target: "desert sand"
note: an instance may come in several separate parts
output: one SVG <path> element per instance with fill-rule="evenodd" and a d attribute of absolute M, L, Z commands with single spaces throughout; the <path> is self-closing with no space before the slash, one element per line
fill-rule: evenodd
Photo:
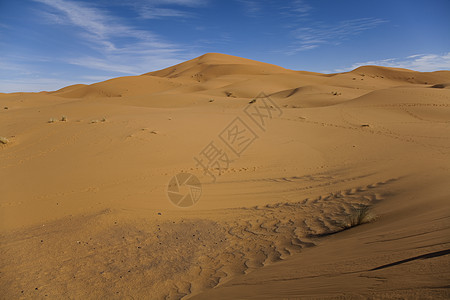
<path fill-rule="evenodd" d="M 170 68 L 137 76 L 121 77 L 90 85 L 75 85 L 51 92 L 0 94 L 0 164 L 0 299 L 7 299 L 332 299 L 449 299 L 450 292 L 450 71 L 422 72 L 367 65 L 346 73 L 326 74 L 289 70 L 273 65 L 227 55 L 210 53 Z M 201 196 L 193 206 L 177 207 L 168 198 L 168 182 L 179 173 L 191 173 L 202 183 Z M 243 152 L 233 156 L 219 136 L 236 117 L 252 127 L 255 138 Z M 207 170 L 216 176 L 216 182 L 194 159 L 213 141 L 229 153 L 228 168 Z M 267 99 L 273 100 L 266 112 L 273 112 L 261 128 L 244 113 L 246 108 L 262 107 Z M 368 215 L 360 226 L 349 226 L 348 219 L 364 207 L 368 207 Z M 256 98 L 262 91 L 268 98 Z"/>

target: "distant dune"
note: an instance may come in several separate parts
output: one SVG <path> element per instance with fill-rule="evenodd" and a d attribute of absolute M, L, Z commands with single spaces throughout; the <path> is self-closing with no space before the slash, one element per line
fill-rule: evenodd
<path fill-rule="evenodd" d="M 202 102 L 208 101 L 210 97 L 223 98 L 250 98 L 257 95 L 263 85 L 267 93 L 276 98 L 284 98 L 288 105 L 302 107 L 321 106 L 339 103 L 362 95 L 373 90 L 407 84 L 418 84 L 434 86 L 439 86 L 449 78 L 448 71 L 441 71 L 424 73 L 403 69 L 372 66 L 360 67 L 350 72 L 334 74 L 324 74 L 300 71 L 293 71 L 273 65 L 233 56 L 223 54 L 209 53 L 189 61 L 158 71 L 148 73 L 138 76 L 121 77 L 89 85 L 75 85 L 63 88 L 48 94 L 66 98 L 115 98 L 126 97 L 129 104 L 152 107 L 171 107 L 197 105 Z M 183 95 L 183 101 L 173 100 L 172 95 Z M 340 89 L 338 98 L 333 96 L 334 89 Z"/>
<path fill-rule="evenodd" d="M 120 77 L 89 85 L 77 84 L 53 92 L 0 94 L 0 299 L 40 298 L 108 299 L 450 299 L 450 184 L 450 71 L 422 72 L 377 66 L 363 66 L 349 72 L 330 74 L 296 71 L 265 63 L 218 53 L 210 53 L 174 66 L 137 76 Z M 169 181 L 179 173 L 191 173 L 201 181 L 201 196 L 194 206 L 179 208 L 169 200 Z M 212 145 L 218 148 L 215 163 L 205 170 L 194 158 L 212 159 Z M 240 153 L 231 151 L 235 141 L 251 143 Z M 193 189 L 178 191 L 193 196 Z M 238 131 L 236 124 L 240 122 L 246 125 Z M 237 136 L 245 127 L 247 136 Z"/>

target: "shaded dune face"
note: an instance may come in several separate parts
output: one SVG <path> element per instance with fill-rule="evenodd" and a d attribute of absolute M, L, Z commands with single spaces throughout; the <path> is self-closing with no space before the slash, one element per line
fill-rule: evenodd
<path fill-rule="evenodd" d="M 436 84 L 430 87 L 433 88 L 439 88 L 443 89 L 444 88 L 448 88 L 446 89 L 450 88 L 450 83 L 443 83 L 439 84 Z"/>
<path fill-rule="evenodd" d="M 0 94 L 0 138 L 0 184 L 0 298 L 165 299 L 187 299 L 334 298 L 416 298 L 445 299 L 449 297 L 448 280 L 450 141 L 448 133 L 450 118 L 450 71 L 422 72 L 367 65 L 346 73 L 326 74 L 289 70 L 274 65 L 222 54 L 210 53 L 178 65 L 137 76 L 120 77 L 89 85 L 74 85 L 51 92 Z M 180 173 L 191 173 L 202 183 L 195 186 L 200 196 L 192 206 L 180 208 L 171 202 L 168 193 L 170 181 Z M 237 117 L 258 137 L 241 154 L 235 155 L 224 142 L 224 132 Z M 227 168 L 206 170 L 216 175 L 215 182 L 195 159 L 212 142 L 230 156 Z M 262 112 L 268 107 L 274 112 L 261 129 L 245 112 L 244 108 L 257 108 Z M 176 187 L 179 195 L 190 193 L 192 189 L 182 184 Z M 267 107 L 258 96 L 262 91 L 273 101 Z"/>

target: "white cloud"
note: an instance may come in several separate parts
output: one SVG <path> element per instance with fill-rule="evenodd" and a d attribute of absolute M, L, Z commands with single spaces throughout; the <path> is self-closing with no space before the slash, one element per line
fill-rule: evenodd
<path fill-rule="evenodd" d="M 67 62 L 71 64 L 93 69 L 106 71 L 128 75 L 136 75 L 146 73 L 180 63 L 182 60 L 174 58 L 169 58 L 164 55 L 159 54 L 151 54 L 149 55 L 144 55 L 139 57 L 139 63 L 137 63 L 136 57 L 124 57 L 120 55 L 116 56 L 108 56 L 108 58 L 99 58 L 87 56 L 73 59 Z"/>
<path fill-rule="evenodd" d="M 311 6 L 304 1 L 302 0 L 294 0 L 292 4 L 292 10 L 297 13 L 305 14 L 309 12 L 312 8 Z"/>
<path fill-rule="evenodd" d="M 75 84 L 84 83 L 84 82 L 66 80 L 59 78 L 50 78 L 34 78 L 12 79 L 2 79 L 0 82 L 0 93 L 24 92 L 52 91 L 71 85 Z"/>
<path fill-rule="evenodd" d="M 73 42 L 66 52 L 75 53 L 69 56 L 47 54 L 42 57 L 33 56 L 21 57 L 13 55 L 0 57 L 0 92 L 55 90 L 65 86 L 77 83 L 84 83 L 88 84 L 101 80 L 127 75 L 138 75 L 173 65 L 185 61 L 186 55 L 193 56 L 185 47 L 168 42 L 152 32 L 128 25 L 126 21 L 96 6 L 82 2 L 70 0 L 33 0 L 41 5 L 35 8 L 42 20 L 53 26 L 65 26 L 64 30 L 68 34 L 72 34 Z M 204 1 L 192 0 L 151 0 L 145 1 L 157 5 L 176 5 L 195 6 Z M 86 70 L 82 71 L 63 67 L 66 64 L 82 67 L 93 71 Z M 52 74 L 47 72 L 49 64 L 55 64 L 55 70 Z M 91 51 L 77 51 L 81 45 L 87 46 Z M 166 15 L 171 11 L 165 11 Z"/>
<path fill-rule="evenodd" d="M 188 6 L 192 7 L 199 6 L 203 5 L 207 3 L 207 0 L 157 0 L 147 1 L 147 0 L 143 2 L 145 2 L 152 3 L 150 4 L 157 5 L 177 5 Z M 135 2 L 137 1 L 133 1 L 131 2 Z"/>
<path fill-rule="evenodd" d="M 243 5 L 245 10 L 250 16 L 254 16 L 262 10 L 262 6 L 260 2 L 259 1 L 249 0 L 238 0 L 239 3 Z"/>
<path fill-rule="evenodd" d="M 76 58 L 68 60 L 68 63 L 75 65 L 82 66 L 88 68 L 107 71 L 116 72 L 131 75 L 136 75 L 136 68 L 133 66 L 122 64 L 117 62 L 113 62 L 109 59 L 98 58 L 87 56 L 83 57 Z"/>
<path fill-rule="evenodd" d="M 316 48 L 320 46 L 317 44 L 304 44 L 302 45 L 297 46 L 293 47 L 290 47 L 290 49 L 286 51 L 282 51 L 286 54 L 289 55 L 297 54 L 295 53 L 302 51 L 311 50 Z"/>
<path fill-rule="evenodd" d="M 270 11 L 271 14 L 278 12 L 282 15 L 295 18 L 308 16 L 312 8 L 312 7 L 303 0 L 290 0 L 281 2 L 276 0 L 268 0 L 264 1 L 256 0 L 235 0 L 239 3 L 244 7 L 245 11 L 248 15 L 253 17 L 257 16 L 264 10 Z"/>
<path fill-rule="evenodd" d="M 415 71 L 428 72 L 440 70 L 450 70 L 450 52 L 442 54 L 419 54 L 411 55 L 405 58 L 390 58 L 379 60 L 369 61 L 352 64 L 352 66 L 345 68 L 335 69 L 334 72 L 344 72 L 352 70 L 357 68 L 361 66 L 370 65 L 375 65 L 389 67 L 410 69 Z"/>
<path fill-rule="evenodd" d="M 45 16 L 51 15 L 60 22 L 65 18 L 66 23 L 70 23 L 83 29 L 100 39 L 106 38 L 110 34 L 119 29 L 120 33 L 126 28 L 120 28 L 116 25 L 111 27 L 105 25 L 111 23 L 108 17 L 97 9 L 84 4 L 63 0 L 33 0 L 42 3 L 54 8 L 55 9 L 64 14 L 64 16 L 54 13 L 44 12 Z"/>
<path fill-rule="evenodd" d="M 84 30 L 82 36 L 91 42 L 102 46 L 107 50 L 114 50 L 114 45 L 113 39 L 123 37 L 131 38 L 140 41 L 153 41 L 157 40 L 156 35 L 148 31 L 138 30 L 129 26 L 122 24 L 121 20 L 95 7 L 82 3 L 66 0 L 33 0 L 47 5 L 56 10 L 60 14 L 43 11 L 43 14 L 47 17 L 50 15 L 60 23 L 64 23 L 75 26 Z"/>
<path fill-rule="evenodd" d="M 288 50 L 288 54 L 293 54 L 301 51 L 313 49 L 325 44 L 337 45 L 345 41 L 366 31 L 374 28 L 386 22 L 385 20 L 374 18 L 359 18 L 361 19 L 345 20 L 333 25 L 318 23 L 308 26 L 301 27 L 294 30 L 292 33 L 296 41 Z"/>
<path fill-rule="evenodd" d="M 163 8 L 149 7 L 144 9 L 144 8 L 139 11 L 139 13 L 142 18 L 149 19 L 157 19 L 167 17 L 187 17 L 191 15 L 187 13 L 186 12 L 181 10 L 168 8 Z"/>
<path fill-rule="evenodd" d="M 67 0 L 33 0 L 47 5 L 52 11 L 41 11 L 46 18 L 51 18 L 61 24 L 61 23 L 81 29 L 77 34 L 79 41 L 97 52 L 97 55 L 81 55 L 77 57 L 64 58 L 65 63 L 81 66 L 92 69 L 120 73 L 128 75 L 134 75 L 151 71 L 156 67 L 167 67 L 170 63 L 182 61 L 177 56 L 184 52 L 182 47 L 165 41 L 160 37 L 152 32 L 145 30 L 141 30 L 125 24 L 123 20 L 93 6 L 78 2 Z M 200 1 L 188 0 L 160 0 L 148 2 L 153 5 L 165 4 L 194 5 Z M 176 11 L 164 10 L 157 13 L 167 15 L 176 14 Z"/>
<path fill-rule="evenodd" d="M 111 77 L 109 76 L 101 76 L 89 75 L 85 75 L 87 76 L 82 76 L 82 79 L 89 82 L 98 82 L 105 81 L 111 79 Z"/>
<path fill-rule="evenodd" d="M 30 70 L 26 69 L 21 65 L 13 62 L 12 61 L 8 61 L 4 58 L 3 57 L 1 61 L 0 59 L 0 76 L 3 72 L 4 73 L 11 71 L 15 73 L 15 74 L 19 74 L 23 76 L 23 75 L 27 75 L 31 74 Z"/>
<path fill-rule="evenodd" d="M 281 7 L 286 15 L 297 17 L 307 17 L 310 13 L 310 11 L 314 8 L 307 3 L 303 0 L 295 0 L 289 2 L 285 4 Z"/>
<path fill-rule="evenodd" d="M 132 1 L 128 1 L 122 2 L 123 5 L 127 5 L 132 7 L 141 18 L 148 19 L 158 19 L 170 17 L 184 18 L 188 17 L 192 17 L 192 13 L 187 12 L 185 8 L 190 8 L 202 6 L 206 4 L 207 0 L 142 0 L 134 0 Z M 180 9 L 181 6 L 184 9 Z"/>

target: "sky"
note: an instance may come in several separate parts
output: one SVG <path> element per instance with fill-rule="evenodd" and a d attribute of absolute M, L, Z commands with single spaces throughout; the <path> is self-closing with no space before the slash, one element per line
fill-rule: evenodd
<path fill-rule="evenodd" d="M 51 0 L 0 0 L 0 92 L 56 90 L 68 85 L 81 83 L 88 84 L 120 76 L 138 75 L 171 66 L 209 52 L 224 53 L 278 65 L 290 69 L 328 73 L 345 72 L 362 65 L 379 65 L 412 69 L 420 71 L 450 70 L 450 0 L 223 0 Z"/>

